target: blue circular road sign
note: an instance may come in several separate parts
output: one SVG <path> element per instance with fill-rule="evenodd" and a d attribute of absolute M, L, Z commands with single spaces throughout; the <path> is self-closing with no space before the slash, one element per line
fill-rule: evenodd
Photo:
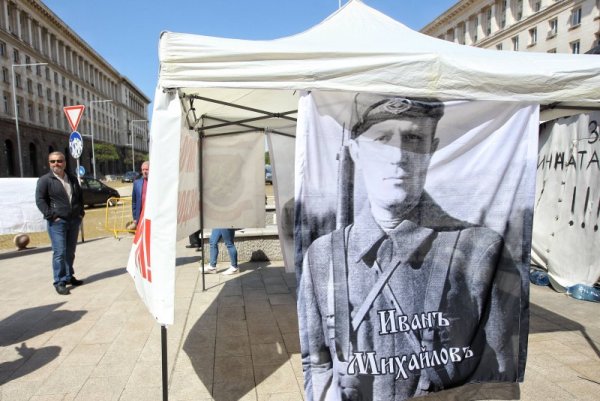
<path fill-rule="evenodd" d="M 86 172 L 86 170 L 84 166 L 79 166 L 79 176 L 84 176 Z"/>
<path fill-rule="evenodd" d="M 69 151 L 72 157 L 76 159 L 77 159 L 81 156 L 83 148 L 83 140 L 81 134 L 76 131 L 75 131 L 71 133 L 69 140 Z"/>

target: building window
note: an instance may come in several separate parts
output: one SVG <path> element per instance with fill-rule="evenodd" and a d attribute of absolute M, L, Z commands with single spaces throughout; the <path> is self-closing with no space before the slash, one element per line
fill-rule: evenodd
<path fill-rule="evenodd" d="M 579 54 L 580 52 L 580 41 L 575 41 L 570 43 L 571 53 L 574 54 Z"/>
<path fill-rule="evenodd" d="M 557 53 L 557 52 L 556 48 L 552 48 L 554 49 L 550 49 L 546 52 L 549 53 Z"/>
<path fill-rule="evenodd" d="M 5 159 L 7 162 L 7 167 L 6 172 L 7 176 L 11 177 L 16 175 L 15 162 L 15 154 L 12 141 L 7 139 L 4 143 L 4 149 Z"/>
<path fill-rule="evenodd" d="M 548 38 L 552 38 L 553 37 L 557 34 L 558 30 L 558 20 L 556 17 L 548 22 L 549 24 Z"/>
<path fill-rule="evenodd" d="M 582 10 L 580 7 L 579 8 L 572 10 L 571 16 L 570 21 L 571 19 L 571 27 L 575 27 L 580 25 L 581 24 Z"/>
<path fill-rule="evenodd" d="M 51 68 L 47 67 L 45 69 L 45 76 L 47 80 L 50 80 L 50 69 Z"/>
<path fill-rule="evenodd" d="M 512 43 L 513 52 L 514 51 L 518 51 L 519 49 L 519 38 L 520 37 L 516 36 L 511 39 Z"/>
<path fill-rule="evenodd" d="M 26 66 L 26 70 L 29 71 L 31 70 L 31 65 L 28 64 L 31 64 L 31 60 L 30 56 L 27 56 L 26 54 L 25 59 L 25 64 L 27 64 Z"/>
<path fill-rule="evenodd" d="M 39 176 L 37 150 L 35 144 L 31 143 L 29 145 L 29 155 L 30 163 L 32 170 L 33 176 Z"/>
<path fill-rule="evenodd" d="M 28 113 L 28 117 L 30 121 L 34 121 L 34 108 L 33 103 L 28 103 L 27 109 Z"/>
<path fill-rule="evenodd" d="M 56 72 L 54 72 L 54 82 L 57 86 L 59 84 L 58 75 L 58 73 Z"/>
<path fill-rule="evenodd" d="M 38 115 L 39 123 L 43 124 L 44 122 L 44 109 L 43 105 L 38 105 Z"/>
<path fill-rule="evenodd" d="M 10 82 L 9 76 L 9 72 L 7 68 L 5 67 L 3 67 L 2 70 L 2 76 L 3 82 L 8 83 Z"/>
<path fill-rule="evenodd" d="M 5 114 L 10 114 L 10 107 L 9 94 L 5 92 L 3 94 L 3 109 Z"/>
<path fill-rule="evenodd" d="M 530 47 L 536 44 L 537 42 L 537 28 L 533 28 L 529 30 Z"/>
<path fill-rule="evenodd" d="M 462 45 L 466 44 L 465 43 L 466 29 L 466 24 L 463 23 L 456 28 L 458 38 L 458 43 Z"/>
<path fill-rule="evenodd" d="M 50 88 L 47 88 L 46 91 L 46 97 L 48 101 L 51 101 L 52 99 L 52 92 Z"/>
<path fill-rule="evenodd" d="M 15 84 L 17 88 L 21 88 L 21 78 L 20 74 L 15 74 Z"/>
<path fill-rule="evenodd" d="M 13 52 L 13 60 L 15 64 L 19 64 L 20 62 L 20 56 L 19 51 L 18 49 L 14 49 Z"/>
<path fill-rule="evenodd" d="M 0 56 L 2 57 L 6 57 L 6 43 L 2 41 L 0 41 Z"/>
<path fill-rule="evenodd" d="M 523 1 L 521 0 L 516 0 L 515 3 L 515 11 L 513 15 L 514 15 L 516 21 L 520 21 L 523 17 Z"/>
<path fill-rule="evenodd" d="M 41 67 L 42 66 L 38 65 L 36 67 L 36 74 L 37 76 L 41 76 Z"/>
<path fill-rule="evenodd" d="M 37 86 L 37 92 L 39 97 L 42 97 L 43 95 L 43 87 L 41 83 L 38 83 Z"/>
<path fill-rule="evenodd" d="M 489 7 L 486 11 L 486 36 L 488 36 L 491 34 L 492 26 L 492 9 L 490 8 Z"/>
<path fill-rule="evenodd" d="M 506 26 L 506 19 L 507 5 L 507 1 L 509 0 L 501 0 L 500 9 L 500 26 L 501 28 L 505 28 Z"/>
<path fill-rule="evenodd" d="M 535 12 L 539 12 L 541 9 L 541 1 L 539 0 L 532 0 L 532 10 Z"/>
<path fill-rule="evenodd" d="M 503 50 L 503 46 L 502 43 L 500 43 L 496 45 L 496 50 L 500 50 L 499 51 Z"/>
<path fill-rule="evenodd" d="M 31 79 L 27 79 L 27 89 L 30 94 L 33 94 L 33 81 Z"/>

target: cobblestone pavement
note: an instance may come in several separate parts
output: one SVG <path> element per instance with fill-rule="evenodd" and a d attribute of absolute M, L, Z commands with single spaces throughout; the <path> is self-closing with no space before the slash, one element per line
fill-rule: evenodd
<path fill-rule="evenodd" d="M 76 275 L 86 283 L 73 289 L 70 296 L 58 296 L 51 285 L 50 251 L 45 247 L 22 253 L 0 253 L 0 401 L 98 400 L 149 401 L 162 399 L 160 329 L 139 298 L 125 267 L 132 238 L 120 239 L 109 238 L 90 240 L 77 246 Z M 177 246 L 175 324 L 168 328 L 169 401 L 302 400 L 302 381 L 295 302 L 295 276 L 284 272 L 280 262 L 243 263 L 237 276 L 205 275 L 206 292 L 202 290 L 202 278 L 197 269 L 199 254 L 193 249 L 186 249 L 182 240 Z M 597 304 L 574 300 L 547 288 L 533 287 L 531 293 L 531 332 L 529 338 L 529 353 L 525 383 L 498 392 L 488 387 L 473 386 L 469 395 L 448 392 L 433 399 L 518 399 L 535 401 L 600 400 L 600 310 Z"/>

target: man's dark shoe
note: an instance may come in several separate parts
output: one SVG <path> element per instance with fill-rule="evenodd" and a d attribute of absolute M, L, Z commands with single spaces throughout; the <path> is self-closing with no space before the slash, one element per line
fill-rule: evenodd
<path fill-rule="evenodd" d="M 57 293 L 61 295 L 66 295 L 70 294 L 70 290 L 66 287 L 64 283 L 60 283 L 55 286 L 55 288 Z"/>
<path fill-rule="evenodd" d="M 75 277 L 71 277 L 70 281 L 69 283 L 74 286 L 79 286 L 83 284 L 84 282 L 81 280 L 76 279 Z"/>
<path fill-rule="evenodd" d="M 200 245 L 193 244 L 189 244 L 185 246 L 187 247 L 185 248 L 198 248 L 199 246 Z"/>

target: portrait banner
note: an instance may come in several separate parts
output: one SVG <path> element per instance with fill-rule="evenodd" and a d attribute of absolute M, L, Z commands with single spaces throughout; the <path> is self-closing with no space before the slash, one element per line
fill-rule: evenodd
<path fill-rule="evenodd" d="M 474 383 L 513 383 L 523 381 L 527 351 L 529 271 L 539 116 L 538 105 L 488 101 L 440 101 L 436 99 L 313 91 L 300 97 L 296 149 L 295 227 L 299 325 L 306 398 L 310 400 L 401 400 Z"/>

